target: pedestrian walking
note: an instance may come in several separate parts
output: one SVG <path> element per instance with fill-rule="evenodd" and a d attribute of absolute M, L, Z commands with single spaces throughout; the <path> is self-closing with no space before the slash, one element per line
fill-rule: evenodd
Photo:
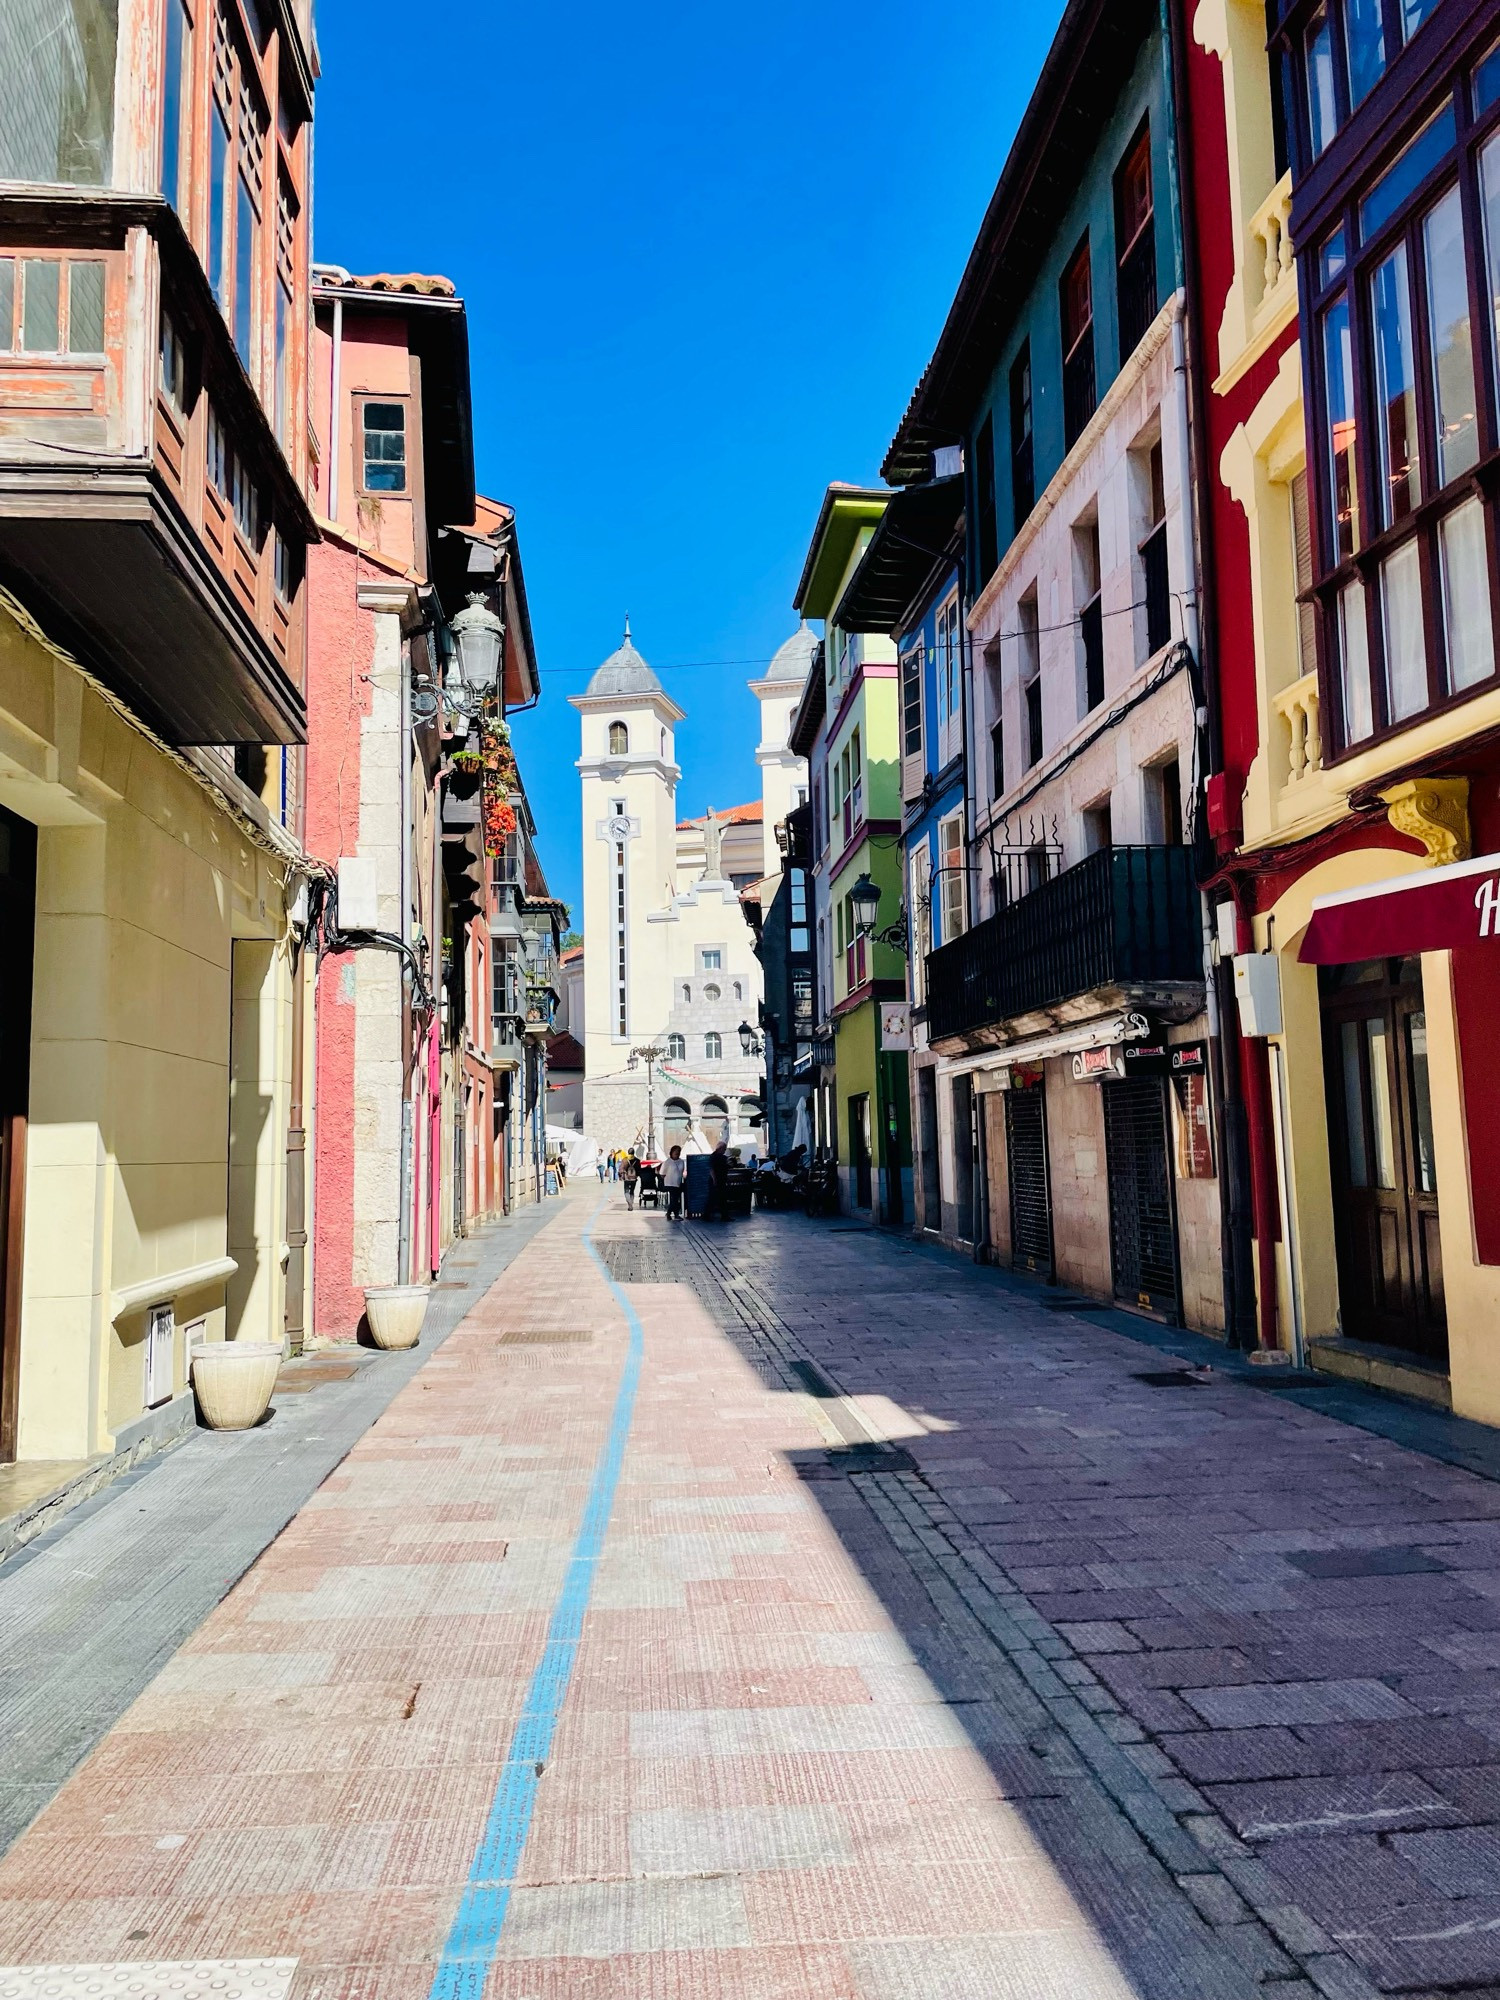
<path fill-rule="evenodd" d="M 601 1152 L 596 1162 L 598 1177 L 601 1186 L 606 1183 L 609 1173 L 609 1163 L 608 1156 Z"/>
<path fill-rule="evenodd" d="M 721 1139 L 710 1155 L 708 1166 L 708 1187 L 702 1219 L 706 1222 L 710 1220 L 725 1221 L 727 1217 L 728 1157 L 726 1140 Z"/>
<path fill-rule="evenodd" d="M 620 1170 L 620 1177 L 623 1185 L 627 1209 L 634 1210 L 639 1179 L 639 1160 L 633 1148 L 624 1158 Z"/>
<path fill-rule="evenodd" d="M 680 1145 L 673 1145 L 662 1168 L 661 1178 L 667 1201 L 667 1220 L 671 1222 L 682 1218 L 683 1196 L 686 1168 Z"/>
<path fill-rule="evenodd" d="M 612 1183 L 617 1183 L 620 1175 L 620 1151 L 616 1149 L 609 1154 L 609 1175 Z"/>

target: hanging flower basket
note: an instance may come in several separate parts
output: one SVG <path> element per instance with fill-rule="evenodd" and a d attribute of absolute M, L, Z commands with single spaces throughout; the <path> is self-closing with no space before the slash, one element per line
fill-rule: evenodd
<path fill-rule="evenodd" d="M 515 833 L 518 823 L 515 809 L 504 795 L 491 790 L 487 783 L 483 803 L 483 816 L 486 857 L 492 859 L 498 858 L 503 854 L 509 838 Z"/>

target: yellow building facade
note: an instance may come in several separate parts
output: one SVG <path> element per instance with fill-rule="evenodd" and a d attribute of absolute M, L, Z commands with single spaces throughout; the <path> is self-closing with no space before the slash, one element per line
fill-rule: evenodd
<path fill-rule="evenodd" d="M 1341 195 L 1304 197 L 1296 116 L 1288 137 L 1291 159 L 1278 159 L 1264 7 L 1249 0 L 1204 0 L 1192 11 L 1190 60 L 1201 240 L 1231 217 L 1232 270 L 1204 261 L 1202 312 L 1211 506 L 1235 510 L 1219 533 L 1215 614 L 1220 627 L 1224 792 L 1209 808 L 1222 864 L 1215 884 L 1220 952 L 1237 960 L 1242 1083 L 1250 1137 L 1260 1338 L 1316 1365 L 1500 1424 L 1500 1274 L 1485 1217 L 1489 1178 L 1473 1150 L 1485 1117 L 1479 1075 L 1486 1024 L 1456 997 L 1454 952 L 1418 949 L 1328 960 L 1307 937 L 1319 901 L 1414 876 L 1500 846 L 1497 785 L 1486 744 L 1500 718 L 1500 688 L 1491 672 L 1459 688 L 1451 666 L 1456 647 L 1495 645 L 1482 609 L 1460 639 L 1449 602 L 1425 606 L 1432 655 L 1423 699 L 1405 705 L 1394 696 L 1389 558 L 1398 521 L 1380 538 L 1382 500 L 1365 460 L 1350 458 L 1355 523 L 1334 489 L 1339 442 L 1375 429 L 1362 399 L 1330 445 L 1327 352 L 1307 353 L 1302 331 L 1347 308 L 1311 252 L 1380 179 L 1381 164 L 1349 171 Z M 1369 726 L 1351 700 L 1350 591 L 1370 617 Z M 1348 296 L 1356 315 L 1369 309 L 1371 281 L 1352 257 Z M 1394 159 L 1422 113 L 1416 100 L 1389 135 Z M 1274 44 L 1298 106 L 1296 57 Z M 1213 164 L 1221 134 L 1229 182 L 1216 193 Z M 1459 153 L 1450 170 L 1459 180 L 1477 168 Z M 1241 601 L 1250 614 L 1240 641 L 1232 628 Z M 1253 648 L 1253 688 L 1237 665 Z M 1452 481 L 1453 511 L 1468 498 Z M 1367 394 L 1353 369 L 1351 396 Z"/>
<path fill-rule="evenodd" d="M 0 797 L 12 869 L 34 865 L 34 945 L 8 939 L 6 981 L 31 987 L 25 1118 L 11 1122 L 12 1161 L 24 1174 L 5 1274 L 9 1305 L 3 1391 L 13 1459 L 36 1470 L 35 1489 L 166 1441 L 194 1422 L 187 1349 L 196 1340 L 283 1340 L 286 1227 L 284 1204 L 293 984 L 286 903 L 297 850 L 219 753 L 169 750 L 67 655 L 11 597 L 0 593 Z"/>

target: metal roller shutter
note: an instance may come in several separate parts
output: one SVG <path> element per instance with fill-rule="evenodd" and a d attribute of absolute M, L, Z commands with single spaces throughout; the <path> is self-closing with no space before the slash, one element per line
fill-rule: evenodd
<path fill-rule="evenodd" d="M 1053 1239 L 1043 1089 L 1011 1089 L 1005 1096 L 1010 1195 L 1012 1262 L 1018 1268 L 1043 1274 L 1050 1279 L 1053 1274 Z"/>
<path fill-rule="evenodd" d="M 1115 1295 L 1128 1303 L 1176 1319 L 1179 1306 L 1173 1184 L 1167 1142 L 1165 1086 L 1157 1077 L 1103 1083 L 1110 1202 L 1110 1222 Z"/>

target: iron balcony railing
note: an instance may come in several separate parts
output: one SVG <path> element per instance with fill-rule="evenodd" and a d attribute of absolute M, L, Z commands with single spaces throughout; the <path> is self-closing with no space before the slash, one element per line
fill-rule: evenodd
<path fill-rule="evenodd" d="M 934 1042 L 1007 1021 L 1096 989 L 1126 983 L 1199 980 L 1202 976 L 1202 935 L 1199 901 L 1188 847 L 1105 848 L 1033 890 L 1019 901 L 928 956 L 927 968 L 929 1035 Z"/>

